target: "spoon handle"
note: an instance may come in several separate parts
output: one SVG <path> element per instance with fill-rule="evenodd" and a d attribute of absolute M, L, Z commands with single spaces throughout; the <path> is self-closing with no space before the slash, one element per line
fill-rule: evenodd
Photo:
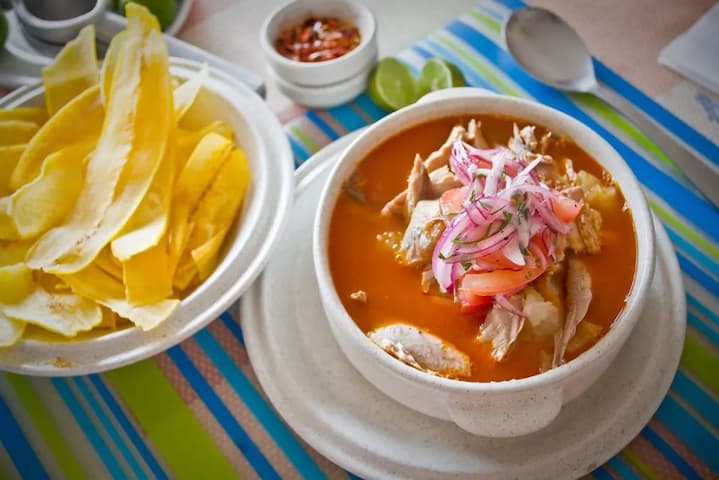
<path fill-rule="evenodd" d="M 616 109 L 633 122 L 651 139 L 655 142 L 664 153 L 673 160 L 689 179 L 715 206 L 719 207 L 719 167 L 709 163 L 683 144 L 657 123 L 649 116 L 612 90 L 598 82 L 596 87 L 591 92 Z"/>

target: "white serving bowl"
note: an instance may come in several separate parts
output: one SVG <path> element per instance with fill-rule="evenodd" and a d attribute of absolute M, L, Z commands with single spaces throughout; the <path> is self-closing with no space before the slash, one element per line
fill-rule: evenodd
<path fill-rule="evenodd" d="M 321 197 L 314 224 L 313 255 L 322 302 L 333 333 L 340 347 L 357 370 L 379 389 L 392 398 L 421 413 L 453 422 L 468 432 L 488 437 L 512 437 L 537 431 L 553 421 L 563 406 L 585 391 L 608 367 L 627 339 L 640 316 L 653 273 L 654 263 L 654 234 L 650 212 L 640 186 L 628 166 L 614 149 L 595 132 L 571 117 L 535 102 L 504 96 L 497 96 L 464 88 L 454 93 L 450 91 L 397 111 L 371 126 L 346 149 L 333 169 Z M 343 182 L 348 179 L 362 159 L 379 144 L 403 130 L 438 118 L 479 113 L 508 115 L 543 125 L 557 133 L 569 136 L 608 170 L 619 185 L 632 212 L 637 241 L 637 265 L 633 284 L 623 309 L 605 336 L 594 346 L 576 358 L 552 370 L 523 379 L 495 382 L 469 382 L 438 377 L 415 369 L 393 358 L 368 339 L 346 311 L 335 289 L 331 275 L 327 250 L 330 219 Z"/>
<path fill-rule="evenodd" d="M 286 220 L 294 192 L 293 159 L 289 143 L 279 122 L 259 96 L 249 88 L 223 73 L 211 68 L 209 78 L 183 121 L 189 128 L 197 128 L 219 119 L 231 127 L 235 135 L 234 142 L 247 153 L 252 176 L 239 217 L 226 238 L 218 266 L 212 274 L 184 299 L 171 317 L 154 329 L 146 332 L 131 327 L 98 336 L 64 340 L 24 339 L 12 347 L 0 348 L 0 369 L 29 375 L 60 376 L 92 373 L 122 366 L 154 355 L 180 342 L 208 324 L 233 303 L 250 285 L 263 268 Z M 22 106 L 38 106 L 43 104 L 43 86 L 39 84 L 17 90 L 0 100 L 0 108 L 12 108 Z M 192 78 L 202 66 L 193 61 L 171 58 L 171 75 L 180 80 Z"/>
<path fill-rule="evenodd" d="M 371 11 L 359 1 L 353 0 L 295 0 L 278 8 L 264 22 L 260 31 L 260 42 L 266 58 L 274 73 L 285 82 L 306 87 L 314 87 L 332 85 L 359 76 L 366 75 L 373 67 L 378 55 L 376 21 Z M 335 17 L 350 22 L 359 29 L 361 37 L 360 43 L 355 49 L 336 59 L 320 62 L 302 62 L 289 59 L 275 51 L 274 42 L 284 28 L 300 23 L 310 16 L 321 17 Z"/>

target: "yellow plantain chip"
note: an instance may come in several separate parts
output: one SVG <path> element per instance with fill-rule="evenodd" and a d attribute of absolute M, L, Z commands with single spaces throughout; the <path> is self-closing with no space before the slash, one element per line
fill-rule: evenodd
<path fill-rule="evenodd" d="M 103 105 L 107 106 L 109 101 L 113 77 L 114 77 L 120 54 L 124 47 L 128 35 L 126 31 L 123 31 L 114 36 L 111 41 L 106 52 L 102 65 L 100 79 L 101 96 Z"/>
<path fill-rule="evenodd" d="M 53 62 L 42 70 L 42 74 L 45 93 L 45 103 L 48 113 L 51 117 L 66 104 L 82 92 L 98 83 L 98 67 L 96 54 L 94 25 L 88 25 L 83 28 L 75 39 L 67 43 L 56 57 Z"/>
<path fill-rule="evenodd" d="M 94 147 L 94 142 L 86 141 L 65 148 L 50 155 L 42 165 L 40 175 L 30 182 L 24 185 L 12 194 L 10 211 L 15 228 L 21 238 L 32 238 L 57 225 L 67 216 L 74 206 L 83 184 L 85 159 Z"/>
<path fill-rule="evenodd" d="M 230 140 L 233 138 L 233 133 L 230 127 L 220 121 L 215 121 L 198 130 L 186 130 L 178 128 L 177 133 L 177 139 L 175 147 L 176 167 L 176 172 L 181 172 L 193 152 L 202 138 L 211 133 L 215 133 L 224 137 Z"/>
<path fill-rule="evenodd" d="M 232 149 L 232 141 L 215 133 L 208 133 L 200 141 L 185 165 L 179 176 L 173 196 L 170 226 L 170 272 L 174 271 L 189 238 L 190 232 L 188 221 L 190 215 L 195 208 L 203 193 L 211 183 Z"/>
<path fill-rule="evenodd" d="M 123 273 L 122 264 L 112 255 L 110 248 L 105 247 L 95 259 L 94 264 L 114 278 L 119 281 L 122 281 Z"/>
<path fill-rule="evenodd" d="M 164 156 L 146 195 L 124 228 L 122 233 L 111 243 L 112 254 L 122 262 L 137 254 L 157 245 L 167 229 L 169 220 L 170 204 L 175 176 L 175 168 L 174 149 L 170 143 L 167 148 Z"/>
<path fill-rule="evenodd" d="M 129 303 L 135 306 L 153 304 L 171 296 L 173 292 L 172 287 L 172 278 L 170 274 L 166 237 L 163 237 L 161 242 L 147 250 L 133 256 L 123 263 L 123 279 L 125 287 L 125 295 Z"/>
<path fill-rule="evenodd" d="M 107 307 L 101 306 L 102 316 L 102 320 L 95 328 L 115 330 L 117 329 L 118 319 L 118 315 Z"/>
<path fill-rule="evenodd" d="M 26 322 L 12 319 L 0 314 L 0 347 L 5 347 L 12 346 L 20 340 L 25 330 Z"/>
<path fill-rule="evenodd" d="M 5 242 L 0 240 L 0 266 L 14 265 L 15 264 L 24 262 L 26 255 L 32 244 L 33 243 L 25 241 L 21 242 Z"/>
<path fill-rule="evenodd" d="M 2 266 L 0 268 L 0 303 L 5 304 L 14 304 L 19 302 L 30 294 L 33 290 L 35 286 L 32 271 L 23 263 L 15 263 L 17 264 Z"/>
<path fill-rule="evenodd" d="M 65 293 L 50 293 L 38 286 L 20 302 L 12 305 L 0 304 L 0 313 L 15 320 L 21 320 L 38 326 L 50 331 L 71 337 L 82 331 L 88 331 L 102 321 L 102 314 L 98 305 L 92 301 L 75 294 Z"/>
<path fill-rule="evenodd" d="M 133 306 L 125 298 L 123 284 L 116 280 L 96 266 L 92 264 L 82 270 L 73 274 L 60 276 L 72 289 L 75 293 L 94 300 L 98 303 L 107 307 L 122 317 L 127 319 L 144 330 L 150 330 L 168 318 L 179 305 L 180 301 L 175 299 L 168 299 L 148 305 L 140 306 Z"/>
<path fill-rule="evenodd" d="M 7 240 L 13 240 L 18 238 L 18 234 L 14 226 L 14 223 L 10 214 L 11 206 L 11 197 L 8 196 L 0 198 L 0 241 Z"/>
<path fill-rule="evenodd" d="M 173 94 L 175 114 L 176 121 L 180 121 L 184 115 L 192 105 L 200 90 L 206 82 L 209 76 L 209 72 L 207 64 L 203 64 L 202 68 L 197 74 L 175 89 Z"/>
<path fill-rule="evenodd" d="M 137 6 L 132 12 L 145 11 L 147 15 L 128 15 L 127 46 L 121 53 L 112 86 L 105 122 L 97 147 L 88 164 L 85 183 L 74 210 L 65 224 L 48 231 L 38 241 L 28 255 L 28 264 L 33 268 L 56 274 L 77 272 L 91 263 L 98 254 L 126 224 L 147 192 L 165 150 L 172 123 L 172 103 L 167 51 L 160 32 L 150 28 L 145 40 L 142 33 L 147 29 L 148 16 L 156 24 L 153 17 L 142 7 Z"/>
<path fill-rule="evenodd" d="M 39 125 L 35 122 L 23 120 L 0 120 L 0 146 L 14 145 L 27 143 L 35 134 L 39 130 Z"/>
<path fill-rule="evenodd" d="M 205 280 L 213 272 L 217 265 L 219 251 L 223 243 L 227 230 L 221 230 L 203 244 L 191 250 L 191 256 L 198 273 L 198 277 L 200 281 Z"/>
<path fill-rule="evenodd" d="M 48 155 L 65 147 L 90 138 L 98 138 L 105 114 L 100 100 L 99 87 L 93 87 L 83 92 L 67 104 L 41 127 L 29 142 L 12 174 L 10 184 L 13 190 L 34 179 L 39 173 L 43 162 Z"/>
<path fill-rule="evenodd" d="M 25 144 L 17 144 L 19 145 L 0 146 L 0 196 L 6 196 L 14 190 L 10 186 L 10 177 L 18 162 L 26 146 Z"/>
<path fill-rule="evenodd" d="M 194 261 L 200 280 L 205 280 L 216 266 L 219 250 L 226 234 L 236 217 L 242 203 L 250 178 L 249 163 L 243 151 L 235 148 L 230 154 L 227 160 L 221 167 L 212 184 L 202 197 L 190 219 L 190 223 L 194 225 L 186 249 L 190 252 L 189 256 L 183 255 L 181 262 L 186 261 Z"/>
<path fill-rule="evenodd" d="M 198 272 L 196 267 L 189 254 L 185 251 L 174 273 L 173 280 L 173 286 L 178 292 L 182 292 L 198 283 Z"/>
<path fill-rule="evenodd" d="M 42 125 L 47 121 L 48 117 L 46 109 L 38 107 L 19 107 L 17 108 L 0 110 L 0 121 L 15 120 L 27 121 L 36 123 L 38 125 Z"/>

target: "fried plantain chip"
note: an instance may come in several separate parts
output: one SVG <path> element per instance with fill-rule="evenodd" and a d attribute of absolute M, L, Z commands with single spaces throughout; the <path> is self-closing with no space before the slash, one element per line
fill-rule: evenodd
<path fill-rule="evenodd" d="M 199 72 L 194 76 L 175 89 L 173 96 L 176 122 L 180 120 L 193 104 L 200 90 L 206 82 L 209 76 L 209 72 L 207 64 L 203 64 Z"/>
<path fill-rule="evenodd" d="M 50 155 L 42 165 L 40 175 L 30 182 L 24 185 L 12 194 L 10 202 L 10 213 L 16 230 L 21 238 L 32 238 L 57 225 L 65 219 L 74 206 L 83 184 L 85 160 L 94 147 L 94 141 L 85 141 L 62 149 Z"/>
<path fill-rule="evenodd" d="M 123 274 L 122 264 L 112 255 L 111 248 L 107 247 L 101 251 L 95 259 L 94 264 L 117 280 L 122 282 Z"/>
<path fill-rule="evenodd" d="M 18 342 L 21 339 L 26 327 L 26 322 L 9 318 L 0 313 L 0 347 L 6 347 L 11 346 Z"/>
<path fill-rule="evenodd" d="M 14 226 L 14 223 L 10 214 L 11 206 L 11 197 L 8 196 L 0 198 L 0 241 L 7 240 L 16 240 L 19 236 Z"/>
<path fill-rule="evenodd" d="M 29 253 L 28 264 L 33 268 L 56 274 L 77 272 L 91 263 L 98 254 L 126 224 L 147 192 L 165 150 L 173 116 L 167 51 L 160 32 L 148 26 L 156 21 L 145 8 L 130 4 L 128 10 L 128 34 L 126 48 L 121 52 L 112 85 L 105 123 L 97 147 L 88 164 L 86 180 L 74 210 L 65 224 L 48 231 L 38 241 Z"/>
<path fill-rule="evenodd" d="M 0 110 L 0 121 L 15 120 L 34 122 L 38 125 L 44 124 L 48 118 L 47 112 L 45 108 L 35 107 L 19 107 L 17 108 Z"/>
<path fill-rule="evenodd" d="M 112 254 L 122 262 L 127 260 L 134 255 L 141 253 L 156 245 L 167 229 L 169 220 L 170 204 L 175 177 L 175 168 L 174 147 L 170 144 L 167 149 L 148 191 L 136 211 L 123 229 L 122 233 L 111 243 Z"/>
<path fill-rule="evenodd" d="M 169 239 L 170 269 L 173 273 L 190 237 L 191 228 L 189 222 L 189 216 L 195 208 L 203 193 L 211 183 L 232 149 L 232 141 L 215 133 L 209 133 L 202 138 L 190 157 L 179 176 L 173 195 Z"/>
<path fill-rule="evenodd" d="M 86 25 L 80 32 L 76 38 L 66 44 L 51 64 L 42 70 L 42 76 L 45 89 L 45 103 L 48 113 L 51 117 L 66 104 L 82 92 L 98 83 L 98 67 L 96 53 L 94 25 Z"/>
<path fill-rule="evenodd" d="M 60 278 L 69 285 L 74 292 L 109 308 L 120 316 L 127 319 L 144 330 L 152 329 L 170 316 L 179 305 L 179 300 L 173 299 L 168 299 L 148 305 L 138 306 L 131 305 L 125 298 L 124 288 L 122 283 L 114 279 L 94 264 L 92 264 L 80 271 L 69 275 L 61 275 Z"/>
<path fill-rule="evenodd" d="M 17 263 L 12 265 L 0 266 L 0 303 L 5 304 L 14 304 L 19 302 L 30 294 L 33 290 L 35 286 L 32 271 L 27 267 L 25 263 Z"/>
<path fill-rule="evenodd" d="M 48 155 L 65 147 L 88 139 L 98 137 L 102 126 L 105 113 L 100 100 L 99 87 L 93 87 L 83 92 L 67 104 L 41 127 L 28 143 L 28 144 L 11 176 L 10 185 L 13 191 L 35 178 L 39 173 L 43 162 Z"/>
<path fill-rule="evenodd" d="M 14 190 L 10 186 L 10 177 L 18 162 L 26 146 L 25 144 L 16 144 L 18 145 L 0 146 L 0 196 L 4 196 L 10 194 Z"/>
<path fill-rule="evenodd" d="M 180 128 L 177 129 L 176 136 L 177 139 L 175 148 L 176 166 L 176 171 L 181 172 L 193 152 L 199 143 L 201 139 L 210 133 L 215 133 L 231 140 L 233 137 L 233 132 L 226 124 L 220 121 L 215 121 L 198 130 L 187 130 Z"/>
<path fill-rule="evenodd" d="M 0 304 L 0 312 L 11 319 L 20 320 L 39 326 L 45 329 L 71 338 L 80 332 L 89 330 L 101 322 L 102 316 L 99 306 L 94 302 L 75 294 L 67 293 L 50 293 L 37 285 L 32 292 L 21 301 L 12 305 Z"/>
<path fill-rule="evenodd" d="M 147 250 L 137 254 L 123 262 L 123 282 L 125 286 L 125 295 L 129 303 L 134 306 L 153 304 L 171 296 L 173 292 L 172 287 L 172 279 L 169 268 L 169 259 L 167 251 L 167 239 L 163 236 L 161 242 Z"/>
<path fill-rule="evenodd" d="M 0 120 L 0 146 L 6 146 L 26 143 L 35 135 L 39 128 L 38 124 L 32 121 L 20 120 Z"/>
<path fill-rule="evenodd" d="M 108 106 L 113 78 L 115 74 L 120 54 L 124 47 L 128 34 L 126 31 L 122 31 L 113 37 L 109 45 L 104 58 L 101 70 L 100 79 L 101 97 L 103 105 Z"/>

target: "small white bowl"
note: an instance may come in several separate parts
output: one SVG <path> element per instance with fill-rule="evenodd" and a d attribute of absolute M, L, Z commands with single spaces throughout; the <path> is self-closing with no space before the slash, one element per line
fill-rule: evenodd
<path fill-rule="evenodd" d="M 264 22 L 260 31 L 260 42 L 268 62 L 277 75 L 286 82 L 302 86 L 312 87 L 332 85 L 363 74 L 372 69 L 378 54 L 375 16 L 365 5 L 355 0 L 296 0 L 278 8 Z M 359 45 L 351 51 L 336 59 L 320 62 L 303 62 L 291 60 L 278 53 L 273 43 L 284 28 L 300 23 L 310 16 L 321 17 L 334 17 L 350 22 L 359 29 L 361 37 Z"/>
<path fill-rule="evenodd" d="M 284 79 L 279 77 L 277 73 L 270 69 L 270 74 L 272 79 L 278 88 L 283 94 L 299 104 L 312 108 L 330 108 L 348 102 L 357 96 L 365 90 L 370 71 L 366 71 L 348 79 L 337 83 L 324 86 L 313 87 L 303 86 L 289 82 Z"/>
<path fill-rule="evenodd" d="M 566 114 L 531 101 L 461 89 L 456 97 L 449 91 L 400 110 L 375 123 L 359 136 L 343 153 L 334 167 L 323 191 L 315 219 L 313 233 L 313 255 L 321 299 L 333 333 L 341 349 L 357 370 L 380 390 L 392 398 L 421 413 L 453 422 L 468 432 L 489 437 L 510 437 L 536 432 L 556 419 L 562 407 L 589 388 L 609 366 L 629 336 L 641 313 L 653 274 L 654 262 L 654 239 L 652 219 L 642 189 L 628 166 L 614 149 L 594 131 Z M 620 187 L 632 212 L 637 244 L 637 263 L 633 284 L 625 305 L 607 333 L 593 347 L 569 362 L 546 372 L 523 379 L 495 382 L 469 382 L 438 377 L 415 369 L 393 358 L 369 340 L 346 311 L 336 291 L 329 268 L 328 237 L 330 219 L 343 183 L 348 179 L 362 159 L 381 143 L 402 131 L 438 118 L 481 113 L 507 115 L 543 125 L 555 132 L 569 136 L 608 170 Z"/>

